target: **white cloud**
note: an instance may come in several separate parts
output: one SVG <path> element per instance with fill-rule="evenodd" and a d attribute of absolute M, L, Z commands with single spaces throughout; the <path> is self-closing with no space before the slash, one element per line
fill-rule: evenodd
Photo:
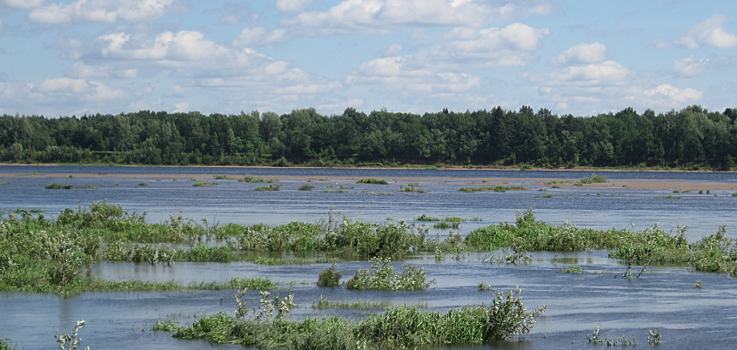
<path fill-rule="evenodd" d="M 606 61 L 599 63 L 595 63 L 555 69 L 549 72 L 538 74 L 528 73 L 523 76 L 537 87 L 542 100 L 554 105 L 561 110 L 568 110 L 571 106 L 578 110 L 587 110 L 591 113 L 603 112 L 630 107 L 642 109 L 648 108 L 669 110 L 679 106 L 683 106 L 694 103 L 702 98 L 704 92 L 689 88 L 678 88 L 668 84 L 660 84 L 654 87 L 643 76 L 639 75 L 615 61 Z M 607 109 L 601 111 L 602 106 Z"/>
<path fill-rule="evenodd" d="M 712 72 L 724 70 L 737 65 L 737 58 L 729 57 L 715 57 L 696 59 L 692 56 L 679 60 L 675 60 L 673 65 L 670 70 L 676 75 L 684 77 L 692 77 L 701 75 Z"/>
<path fill-rule="evenodd" d="M 540 3 L 541 1 L 528 0 L 515 3 L 505 2 L 496 6 L 488 1 L 474 0 L 346 0 L 323 12 L 305 12 L 292 19 L 283 20 L 283 24 L 289 27 L 297 27 L 303 32 L 326 35 L 335 33 L 364 32 L 373 32 L 384 33 L 399 29 L 413 29 L 419 26 L 446 25 L 460 25 L 474 27 L 480 27 L 493 20 L 508 20 L 517 16 L 527 14 L 535 15 L 548 13 L 551 7 L 546 2 L 533 6 L 532 3 Z"/>
<path fill-rule="evenodd" d="M 177 103 L 175 106 L 175 110 L 173 111 L 174 113 L 183 112 L 187 111 L 189 108 L 189 104 L 185 102 L 181 102 L 183 103 Z"/>
<path fill-rule="evenodd" d="M 279 11 L 285 12 L 289 12 L 300 11 L 303 7 L 311 2 L 311 0 L 277 0 L 276 6 Z"/>
<path fill-rule="evenodd" d="M 626 83 L 631 71 L 616 61 L 604 61 L 604 62 L 578 66 L 569 67 L 561 70 L 555 70 L 551 72 L 542 74 L 527 74 L 526 76 L 530 81 L 542 83 L 549 85 L 555 85 L 570 84 L 580 86 L 591 86 L 614 85 L 622 84 Z"/>
<path fill-rule="evenodd" d="M 46 0 L 0 0 L 0 5 L 4 5 L 9 7 L 21 9 L 30 9 L 41 6 Z"/>
<path fill-rule="evenodd" d="M 662 105 L 663 103 L 674 105 L 684 105 L 693 103 L 701 99 L 704 92 L 689 88 L 680 89 L 668 84 L 663 84 L 651 89 L 643 91 L 643 94 L 654 100 L 654 104 Z M 660 103 L 657 101 L 663 101 Z"/>
<path fill-rule="evenodd" d="M 551 63 L 555 65 L 566 65 L 572 63 L 595 63 L 603 61 L 606 57 L 606 45 L 596 42 L 591 44 L 583 43 L 574 46 L 557 56 L 551 59 Z"/>
<path fill-rule="evenodd" d="M 350 74 L 345 80 L 347 85 L 380 85 L 384 89 L 396 93 L 407 94 L 415 92 L 421 92 L 433 94 L 466 92 L 479 87 L 481 82 L 481 77 L 472 74 L 441 71 L 436 67 L 419 65 L 421 62 L 410 56 L 379 58 L 364 63 L 355 71 Z"/>
<path fill-rule="evenodd" d="M 236 46 L 245 46 L 269 44 L 286 40 L 286 33 L 284 29 L 279 29 L 269 32 L 266 28 L 260 27 L 256 27 L 252 28 L 244 28 L 235 39 L 233 43 Z"/>
<path fill-rule="evenodd" d="M 676 45 L 692 49 L 698 48 L 705 44 L 718 48 L 731 48 L 737 46 L 737 36 L 726 31 L 723 26 L 726 17 L 722 15 L 716 15 L 697 25 L 692 28 L 679 39 L 675 41 Z M 662 47 L 668 46 L 664 41 L 658 41 L 655 46 Z"/>
<path fill-rule="evenodd" d="M 110 22 L 115 22 L 119 20 L 142 21 L 153 19 L 162 16 L 171 6 L 174 0 L 79 0 L 67 5 L 56 3 L 35 9 L 29 13 L 29 18 L 32 22 L 57 24 L 58 23 Z"/>

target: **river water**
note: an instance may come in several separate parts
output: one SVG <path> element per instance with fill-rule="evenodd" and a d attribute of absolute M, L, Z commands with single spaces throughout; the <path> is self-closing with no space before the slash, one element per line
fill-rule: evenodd
<path fill-rule="evenodd" d="M 550 178 L 575 181 L 591 173 L 573 172 L 530 172 L 419 170 L 388 170 L 141 167 L 66 167 L 0 166 L 0 173 L 36 175 L 0 177 L 0 212 L 16 209 L 43 209 L 48 215 L 64 208 L 89 205 L 91 201 L 106 200 L 131 210 L 147 212 L 147 222 L 161 222 L 172 213 L 198 219 L 206 218 L 210 223 L 279 224 L 294 221 L 316 222 L 334 208 L 349 217 L 375 222 L 404 221 L 421 225 L 412 219 L 420 215 L 478 217 L 484 221 L 465 221 L 457 232 L 464 234 L 491 223 L 515 220 L 515 212 L 533 207 L 537 218 L 555 225 L 568 221 L 583 227 L 606 228 L 633 227 L 640 230 L 656 222 L 669 231 L 686 224 L 690 242 L 717 231 L 719 225 L 727 225 L 729 237 L 735 237 L 737 199 L 728 191 L 712 191 L 710 195 L 694 193 L 678 194 L 681 199 L 667 199 L 673 191 L 578 187 L 557 189 L 532 183 L 531 179 Z M 433 255 L 417 256 L 403 262 L 420 265 L 438 283 L 429 290 L 416 292 L 359 292 L 336 288 L 318 288 L 313 284 L 326 264 L 291 266 L 261 266 L 249 263 L 178 263 L 171 267 L 115 263 L 94 264 L 88 272 L 92 277 L 116 280 L 140 280 L 192 282 L 227 280 L 236 277 L 268 277 L 281 284 L 282 293 L 291 288 L 298 305 L 290 317 L 299 318 L 338 314 L 350 317 L 365 317 L 366 310 L 318 310 L 310 307 L 319 298 L 348 301 L 391 301 L 394 305 L 420 303 L 439 310 L 492 301 L 493 293 L 476 290 L 479 282 L 490 284 L 499 292 L 521 286 L 527 308 L 548 305 L 545 315 L 525 339 L 470 348 L 515 349 L 587 349 L 596 347 L 585 338 L 601 323 L 601 336 L 636 338 L 640 347 L 647 346 L 648 330 L 662 329 L 661 349 L 733 349 L 737 335 L 737 281 L 722 275 L 696 272 L 681 266 L 652 266 L 638 279 L 615 278 L 626 270 L 620 261 L 607 258 L 607 251 L 589 251 L 577 253 L 534 253 L 532 264 L 521 266 L 483 264 L 481 254 L 436 263 Z M 8 337 L 25 349 L 56 349 L 53 332 L 70 333 L 76 320 L 85 319 L 88 326 L 80 331 L 83 345 L 95 349 L 190 349 L 211 348 L 207 342 L 176 340 L 167 332 L 151 332 L 151 327 L 157 319 L 174 318 L 185 324 L 204 314 L 236 310 L 232 290 L 176 293 L 87 293 L 69 298 L 25 293 L 0 293 L 0 338 Z M 606 173 L 607 178 L 730 183 L 736 181 L 730 173 Z M 460 193 L 458 189 L 480 178 L 505 178 L 509 185 L 524 185 L 528 191 Z M 254 188 L 265 185 L 235 181 L 246 173 L 257 177 L 284 176 L 279 192 L 256 192 Z M 219 186 L 193 187 L 190 180 L 166 178 L 166 174 L 192 174 L 202 180 L 217 181 Z M 368 262 L 349 262 L 338 264 L 346 279 L 358 269 L 367 267 Z M 41 173 L 108 174 L 105 178 L 90 177 L 52 178 L 37 175 Z M 44 186 L 54 182 L 76 186 L 93 185 L 99 189 L 45 190 Z M 409 178 L 429 193 L 397 193 Z M 349 178 L 386 178 L 390 185 L 362 185 Z M 586 269 L 586 274 L 566 274 L 559 271 L 573 263 Z M 204 175 L 232 175 L 232 180 L 214 180 Z M 313 191 L 297 190 L 312 177 Z M 163 175 L 159 182 L 154 178 L 137 178 L 136 174 Z M 700 289 L 693 286 L 697 280 L 704 284 Z M 445 235 L 449 230 L 430 230 Z M 342 189 L 348 193 L 326 193 Z"/>

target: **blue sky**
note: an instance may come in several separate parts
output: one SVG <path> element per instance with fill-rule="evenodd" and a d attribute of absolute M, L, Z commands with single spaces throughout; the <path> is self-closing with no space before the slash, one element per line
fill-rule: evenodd
<path fill-rule="evenodd" d="M 274 1 L 116 0 L 0 0 L 0 113 L 50 116 L 129 112 L 141 110 L 190 111 L 229 113 L 257 110 L 285 113 L 294 109 L 313 107 L 321 114 L 340 114 L 348 106 L 367 112 L 384 108 L 393 111 L 420 113 L 448 108 L 459 111 L 494 108 L 518 109 L 522 105 L 549 109 L 558 114 L 591 115 L 632 107 L 641 112 L 649 108 L 659 112 L 699 104 L 713 111 L 737 106 L 737 1 L 600 1 L 546 0 L 280 0 Z"/>

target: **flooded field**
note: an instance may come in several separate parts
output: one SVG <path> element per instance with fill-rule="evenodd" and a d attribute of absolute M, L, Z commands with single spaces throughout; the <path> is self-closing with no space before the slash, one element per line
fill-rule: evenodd
<path fill-rule="evenodd" d="M 589 172 L 530 172 L 403 170 L 178 168 L 60 167 L 0 167 L 0 192 L 0 211 L 42 209 L 49 216 L 66 207 L 88 206 L 93 201 L 105 200 L 147 214 L 146 222 L 163 222 L 173 214 L 224 225 L 229 223 L 278 225 L 296 221 L 315 223 L 335 208 L 348 217 L 375 223 L 398 223 L 401 219 L 447 238 L 450 231 L 462 234 L 502 221 L 515 222 L 515 212 L 534 207 L 535 217 L 554 226 L 568 221 L 581 227 L 604 229 L 629 227 L 641 230 L 657 222 L 667 232 L 681 225 L 689 226 L 686 235 L 690 243 L 717 232 L 720 225 L 727 225 L 727 237 L 737 237 L 737 199 L 730 188 L 737 185 L 732 174 L 680 173 L 607 173 L 609 185 L 572 186 Z M 648 347 L 649 330 L 662 330 L 661 349 L 731 349 L 737 338 L 737 284 L 733 278 L 715 273 L 698 272 L 684 265 L 653 264 L 638 278 L 621 278 L 627 267 L 625 262 L 607 257 L 609 250 L 591 250 L 580 252 L 532 252 L 529 264 L 493 264 L 482 261 L 501 252 L 458 254 L 447 253 L 442 262 L 433 254 L 413 254 L 394 264 L 397 270 L 402 263 L 420 266 L 436 284 L 423 291 L 353 291 L 343 287 L 317 288 L 317 275 L 331 264 L 261 266 L 250 262 L 157 264 L 117 262 L 96 263 L 83 270 L 85 276 L 106 280 L 174 281 L 182 283 L 264 277 L 278 284 L 273 293 L 293 293 L 297 307 L 292 310 L 290 319 L 338 315 L 350 318 L 365 318 L 370 313 L 382 313 L 383 309 L 318 309 L 311 306 L 321 298 L 337 301 L 419 305 L 428 310 L 442 310 L 490 302 L 494 297 L 492 292 L 477 289 L 481 281 L 499 292 L 520 287 L 528 310 L 545 304 L 548 308 L 527 337 L 468 348 L 517 349 L 587 349 L 605 345 L 593 345 L 586 338 L 601 323 L 600 337 L 637 339 L 638 347 Z M 8 337 L 21 349 L 56 349 L 53 333 L 70 333 L 77 320 L 85 319 L 88 325 L 80 331 L 83 345 L 96 349 L 189 349 L 212 348 L 208 341 L 172 339 L 170 332 L 151 331 L 155 321 L 171 318 L 186 326 L 197 318 L 222 311 L 232 314 L 236 308 L 233 290 L 176 292 L 84 293 L 67 297 L 51 294 L 0 292 L 0 338 Z M 652 189 L 631 189 L 626 184 L 643 179 L 663 183 L 693 183 L 696 188 L 713 186 L 714 190 Z M 454 229 L 431 228 L 434 223 L 414 220 L 422 215 L 441 217 L 457 216 L 467 220 Z M 253 191 L 269 184 L 237 182 L 247 174 L 264 178 L 279 178 L 280 191 Z M 521 191 L 462 193 L 459 188 L 492 185 L 526 187 Z M 366 261 L 348 261 L 335 264 L 344 273 L 342 281 L 371 264 Z M 387 180 L 387 185 L 356 184 L 356 180 L 369 177 Z M 50 183 L 97 189 L 46 190 Z M 411 182 L 428 193 L 399 192 Z M 578 274 L 560 272 L 571 265 L 580 266 L 586 272 Z M 249 291 L 246 298 L 251 305 L 258 296 L 256 291 Z M 202 181 L 218 183 L 212 186 L 192 186 Z M 308 191 L 298 189 L 307 184 L 315 187 Z M 78 174 L 66 178 L 49 174 Z M 230 179 L 215 179 L 215 175 L 227 175 Z M 634 266 L 635 276 L 642 266 Z"/>

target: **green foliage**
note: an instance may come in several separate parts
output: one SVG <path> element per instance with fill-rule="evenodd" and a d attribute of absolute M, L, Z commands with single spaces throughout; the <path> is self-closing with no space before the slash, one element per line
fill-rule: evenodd
<path fill-rule="evenodd" d="M 2 338 L 1 340 L 0 338 L 0 350 L 16 350 L 15 345 L 11 340 L 6 338 Z"/>
<path fill-rule="evenodd" d="M 45 185 L 45 189 L 61 189 L 65 188 L 65 185 L 62 185 L 57 183 L 53 183 L 46 186 Z M 71 189 L 71 186 L 70 187 Z"/>
<path fill-rule="evenodd" d="M 319 300 L 315 300 L 312 305 L 312 308 L 319 309 L 386 309 L 392 306 L 392 303 L 388 301 L 370 302 L 351 302 L 333 301 L 325 299 L 321 295 Z M 426 305 L 418 306 L 419 307 L 426 307 Z"/>
<path fill-rule="evenodd" d="M 152 329 L 154 331 L 160 331 L 173 332 L 178 330 L 182 327 L 173 319 L 170 318 L 165 321 L 157 320 L 153 326 Z"/>
<path fill-rule="evenodd" d="M 226 179 L 227 179 L 229 178 L 225 175 L 215 175 L 214 178 L 217 179 L 221 180 Z"/>
<path fill-rule="evenodd" d="M 193 184 L 193 187 L 204 187 L 215 186 L 219 184 L 216 182 L 195 182 L 197 183 Z"/>
<path fill-rule="evenodd" d="M 254 177 L 246 175 L 243 179 L 239 179 L 238 182 L 257 183 L 273 183 L 275 179 L 265 179 L 257 177 Z"/>
<path fill-rule="evenodd" d="M 492 186 L 494 187 L 488 186 L 484 186 L 480 187 L 464 187 L 459 189 L 459 192 L 471 193 L 478 192 L 490 191 L 497 192 L 503 192 L 515 190 L 526 190 L 526 188 L 519 186 Z"/>
<path fill-rule="evenodd" d="M 363 178 L 365 179 L 361 179 L 356 182 L 358 184 L 379 184 L 384 185 L 389 184 L 385 181 L 387 180 L 371 178 Z"/>
<path fill-rule="evenodd" d="M 280 189 L 280 185 L 267 185 L 269 186 L 259 187 L 254 190 L 256 191 L 279 191 Z"/>
<path fill-rule="evenodd" d="M 148 183 L 144 182 L 142 182 L 137 185 L 141 187 L 145 187 L 149 186 Z"/>
<path fill-rule="evenodd" d="M 529 314 L 521 301 L 519 288 L 515 295 L 511 290 L 507 298 L 500 292 L 489 306 L 464 307 L 441 313 L 436 311 L 424 312 L 418 307 L 389 307 L 385 313 L 371 316 L 361 320 L 351 320 L 339 317 L 318 319 L 309 318 L 300 322 L 277 318 L 272 320 L 256 319 L 246 320 L 220 313 L 198 319 L 190 327 L 178 329 L 173 337 L 188 339 L 205 339 L 217 344 L 237 344 L 248 347 L 264 348 L 315 349 L 357 349 L 372 348 L 393 349 L 437 346 L 481 344 L 527 334 L 533 327 L 537 316 L 544 311 L 544 306 Z M 329 307 L 334 306 L 333 302 L 323 301 L 315 304 Z"/>
<path fill-rule="evenodd" d="M 298 190 L 303 191 L 310 191 L 315 188 L 315 186 L 307 184 L 300 186 Z"/>
<path fill-rule="evenodd" d="M 591 174 L 593 175 L 589 177 L 585 177 L 580 180 L 580 183 L 585 184 L 603 183 L 607 183 L 608 179 L 606 177 L 595 174 Z"/>
<path fill-rule="evenodd" d="M 579 266 L 573 265 L 561 270 L 561 272 L 566 273 L 571 273 L 580 274 L 586 272 Z"/>
<path fill-rule="evenodd" d="M 441 219 L 440 218 L 432 217 L 422 214 L 422 215 L 414 219 L 417 221 L 441 221 Z"/>
<path fill-rule="evenodd" d="M 394 269 L 390 258 L 376 258 L 371 260 L 372 262 L 370 269 L 360 269 L 346 282 L 346 289 L 365 290 L 423 290 L 428 288 L 435 283 L 435 280 L 426 281 L 428 280 L 423 268 L 419 268 L 411 265 L 402 265 L 402 275 L 394 274 Z"/>
<path fill-rule="evenodd" d="M 82 321 L 77 321 L 76 325 L 71 334 L 56 334 L 55 337 L 57 343 L 60 343 L 60 349 L 65 350 L 73 350 L 77 349 L 80 345 L 82 339 L 78 335 L 79 330 L 85 327 L 85 320 L 80 320 Z M 90 350 L 89 346 L 85 349 Z"/>
<path fill-rule="evenodd" d="M 420 185 L 417 183 L 409 183 L 407 186 L 400 189 L 399 192 L 403 192 L 422 193 L 426 193 L 430 192 L 428 190 L 420 189 L 416 187 Z"/>
<path fill-rule="evenodd" d="M 328 268 L 323 270 L 320 274 L 317 283 L 317 287 L 334 287 L 339 286 L 340 282 L 340 278 L 344 275 L 342 271 L 337 271 L 334 263 Z"/>

